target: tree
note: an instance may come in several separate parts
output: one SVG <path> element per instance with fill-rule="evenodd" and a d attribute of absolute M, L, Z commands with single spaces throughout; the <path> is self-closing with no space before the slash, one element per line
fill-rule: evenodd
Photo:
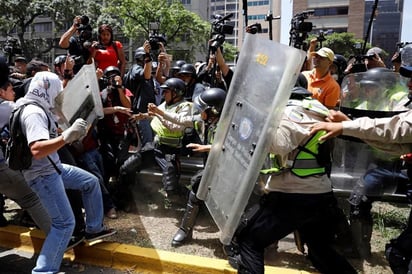
<path fill-rule="evenodd" d="M 343 55 L 347 59 L 352 56 L 360 55 L 362 54 L 359 49 L 356 49 L 355 45 L 363 46 L 363 40 L 355 38 L 353 33 L 343 32 L 345 33 L 334 33 L 323 36 L 326 40 L 322 42 L 322 46 L 324 46 L 333 49 L 334 53 Z M 315 37 L 315 35 L 309 35 L 308 41 Z"/>
<path fill-rule="evenodd" d="M 84 14 L 91 10 L 90 14 L 94 14 L 99 15 L 101 10 L 95 2 L 90 0 L 80 1 L 82 0 L 73 0 L 69 1 L 61 0 L 9 0 L 5 1 L 0 1 L 0 9 L 2 12 L 0 16 L 0 34 L 4 37 L 12 37 L 17 36 L 18 42 L 14 45 L 21 48 L 23 53 L 29 60 L 33 57 L 41 57 L 42 54 L 47 52 L 57 45 L 52 37 L 45 38 L 45 37 L 36 36 L 34 25 L 35 20 L 41 17 L 50 17 L 55 23 L 55 28 L 52 32 L 56 32 L 64 27 L 64 23 L 73 19 L 75 15 Z M 32 36 L 28 40 L 25 34 L 30 31 Z M 6 53 L 10 55 L 7 51 Z"/>
<path fill-rule="evenodd" d="M 196 51 L 203 53 L 206 57 L 207 44 L 209 33 L 210 24 L 202 19 L 196 14 L 185 9 L 181 1 L 171 0 L 153 0 L 149 1 L 133 0 L 108 0 L 100 20 L 113 20 L 113 15 L 116 15 L 117 22 L 122 24 L 121 28 L 124 34 L 135 42 L 136 47 L 141 46 L 146 38 L 147 40 L 152 35 L 164 35 L 167 41 L 168 52 L 173 54 L 176 59 L 183 59 L 188 60 L 194 57 L 192 53 Z M 159 23 L 159 30 L 153 30 L 150 29 L 151 23 Z"/>

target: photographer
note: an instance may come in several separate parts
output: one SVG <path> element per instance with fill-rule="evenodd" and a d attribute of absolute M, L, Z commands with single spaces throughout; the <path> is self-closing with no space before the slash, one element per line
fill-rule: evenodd
<path fill-rule="evenodd" d="M 67 49 L 70 55 L 75 59 L 76 63 L 74 67 L 74 73 L 77 73 L 84 64 L 88 63 L 90 55 L 89 49 L 91 44 L 92 28 L 89 24 L 89 18 L 84 15 L 82 16 L 76 16 L 73 21 L 73 25 L 62 35 L 59 42 L 59 46 L 64 49 Z"/>
<path fill-rule="evenodd" d="M 155 91 L 154 86 L 154 82 L 152 79 L 152 58 L 150 53 L 151 49 L 150 43 L 146 39 L 142 47 L 136 48 L 134 56 L 135 62 L 126 74 L 124 78 L 124 83 L 126 87 L 130 89 L 133 94 L 132 109 L 134 114 L 148 112 L 147 107 L 149 103 L 156 103 Z M 142 145 L 153 141 L 153 132 L 148 121 L 139 121 L 139 128 L 142 140 Z"/>
<path fill-rule="evenodd" d="M 114 66 L 118 67 L 121 73 L 121 77 L 123 77 L 125 73 L 126 61 L 122 43 L 119 41 L 114 41 L 112 27 L 106 24 L 104 24 L 98 27 L 98 41 L 94 41 L 91 45 L 90 52 L 90 57 L 94 59 L 96 66 L 104 71 L 107 67 Z"/>
<path fill-rule="evenodd" d="M 114 66 L 109 66 L 104 72 L 103 81 L 106 87 L 102 90 L 101 95 L 104 114 L 104 118 L 98 122 L 99 139 L 101 143 L 100 150 L 103 160 L 105 174 L 105 182 L 109 181 L 112 185 L 113 189 L 109 189 L 117 206 L 124 209 L 125 205 L 118 194 L 121 192 L 121 185 L 115 185 L 114 182 L 122 182 L 124 178 L 120 178 L 119 169 L 123 162 L 127 159 L 128 155 L 129 143 L 131 134 L 128 120 L 131 114 L 131 99 L 132 95 L 131 91 L 124 87 L 120 74 L 120 70 Z M 115 212 L 108 205 L 106 208 L 106 214 L 111 214 Z"/>

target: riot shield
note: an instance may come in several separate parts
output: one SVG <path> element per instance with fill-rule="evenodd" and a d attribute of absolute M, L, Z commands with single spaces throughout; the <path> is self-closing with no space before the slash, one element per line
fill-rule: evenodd
<path fill-rule="evenodd" d="M 263 163 L 267 155 L 270 142 L 270 133 L 277 128 L 281 116 L 306 55 L 303 51 L 268 40 L 263 39 L 251 34 L 247 34 L 240 54 L 239 59 L 222 114 L 212 147 L 205 166 L 205 171 L 201 181 L 197 195 L 200 199 L 204 200 L 213 218 L 221 232 L 220 241 L 224 244 L 229 244 L 239 223 L 242 214 L 248 202 Z"/>
<path fill-rule="evenodd" d="M 368 117 L 373 118 L 390 117 L 401 112 L 409 110 L 411 106 L 405 79 L 398 74 L 387 69 L 382 68 L 380 69 L 373 69 L 365 72 L 349 74 L 342 80 L 340 110 L 353 119 L 360 117 Z M 374 148 L 370 146 L 358 139 L 341 136 L 334 140 L 333 162 L 331 177 L 335 193 L 340 192 L 346 193 L 351 192 L 356 184 L 366 175 L 379 169 L 379 173 L 384 169 L 390 172 L 400 172 L 399 155 L 391 155 Z M 386 180 L 385 184 L 378 186 L 374 189 L 369 187 L 367 195 L 378 197 L 386 196 L 387 199 L 396 199 L 401 190 L 398 187 L 398 181 L 395 177 L 394 180 Z"/>
<path fill-rule="evenodd" d="M 81 69 L 56 98 L 55 103 L 55 113 L 58 117 L 58 121 L 59 125 L 63 130 L 67 128 L 78 118 L 83 118 L 91 125 L 98 119 L 102 119 L 104 115 L 96 73 L 95 64 L 91 64 L 89 65 L 83 65 Z"/>

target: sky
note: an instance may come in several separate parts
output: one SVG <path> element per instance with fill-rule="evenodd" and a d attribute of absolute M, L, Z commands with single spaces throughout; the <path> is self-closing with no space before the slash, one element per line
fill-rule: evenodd
<path fill-rule="evenodd" d="M 412 42 L 412 0 L 404 0 L 403 20 L 402 24 L 401 37 L 400 42 Z M 282 26 L 280 30 L 288 30 L 286 31 L 281 31 L 280 42 L 284 44 L 289 44 L 289 34 L 290 22 L 292 15 L 292 0 L 282 0 L 281 21 Z"/>
<path fill-rule="evenodd" d="M 401 42 L 412 42 L 412 28 L 411 30 L 412 24 L 412 0 L 404 0 L 403 20 L 402 25 L 401 38 Z"/>

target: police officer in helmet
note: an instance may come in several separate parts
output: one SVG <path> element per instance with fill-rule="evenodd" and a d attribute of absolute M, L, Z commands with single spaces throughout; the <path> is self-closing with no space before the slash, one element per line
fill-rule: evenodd
<path fill-rule="evenodd" d="M 194 105 L 201 113 L 201 117 L 205 124 L 205 130 L 204 135 L 205 137 L 204 144 L 191 143 L 186 146 L 196 152 L 209 152 L 212 145 L 214 136 L 226 96 L 226 92 L 219 88 L 211 88 L 206 90 L 194 99 Z M 202 177 L 203 171 L 202 169 L 191 178 L 191 190 L 189 195 L 185 212 L 180 226 L 172 240 L 172 246 L 179 246 L 191 239 L 194 224 L 195 224 L 199 209 L 202 201 L 197 198 L 196 194 Z M 206 153 L 204 161 L 206 162 L 207 155 Z"/>

